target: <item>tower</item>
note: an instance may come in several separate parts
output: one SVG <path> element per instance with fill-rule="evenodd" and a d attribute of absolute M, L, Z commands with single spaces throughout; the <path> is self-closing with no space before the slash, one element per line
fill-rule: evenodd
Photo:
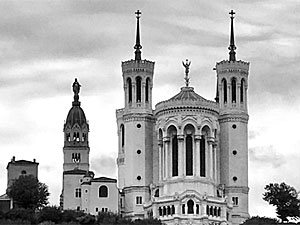
<path fill-rule="evenodd" d="M 217 94 L 216 101 L 219 102 L 220 110 L 220 115 L 219 119 L 220 127 L 220 153 L 221 151 L 220 166 L 220 182 L 225 185 L 225 192 L 230 202 L 232 200 L 233 206 L 231 217 L 233 224 L 239 224 L 249 217 L 248 208 L 248 194 L 249 190 L 248 185 L 248 124 L 247 95 L 249 68 L 249 63 L 241 60 L 237 61 L 236 58 L 236 48 L 234 40 L 234 33 L 233 20 L 235 14 L 232 9 L 230 13 L 231 17 L 229 55 L 229 60 L 224 60 L 216 64 L 217 80 Z"/>
<path fill-rule="evenodd" d="M 122 62 L 122 71 L 124 90 L 125 107 L 116 111 L 119 141 L 118 162 L 118 185 L 122 192 L 120 201 L 121 209 L 125 216 L 133 218 L 144 218 L 144 213 L 143 204 L 150 194 L 149 186 L 152 182 L 152 160 L 153 138 L 155 120 L 153 115 L 152 104 L 152 92 L 153 80 L 154 62 L 142 59 L 141 54 L 142 47 L 140 41 L 140 17 L 141 13 L 138 9 L 136 13 L 137 25 L 135 49 L 135 55 L 134 59 L 128 61 Z"/>
<path fill-rule="evenodd" d="M 83 110 L 80 106 L 79 95 L 81 85 L 78 82 L 76 78 L 72 86 L 74 94 L 74 100 L 72 103 L 72 107 L 69 112 L 67 116 L 64 126 L 64 142 L 63 153 L 64 157 L 63 170 L 63 187 L 61 199 L 62 199 L 62 205 L 63 209 L 82 209 L 82 192 L 81 184 L 83 180 L 83 176 L 88 172 L 90 176 L 94 176 L 93 172 L 89 171 L 89 152 L 90 150 L 88 140 L 89 125 L 88 124 Z"/>
<path fill-rule="evenodd" d="M 66 120 L 64 126 L 64 145 L 63 149 L 64 157 L 64 161 L 63 170 L 66 171 L 75 169 L 75 168 L 87 171 L 89 170 L 89 152 L 90 150 L 88 140 L 89 125 L 88 124 L 83 110 L 80 106 L 81 104 L 79 100 L 79 94 L 81 85 L 78 82 L 76 78 L 72 86 L 74 94 L 74 100 L 72 103 L 72 107 L 69 112 Z"/>

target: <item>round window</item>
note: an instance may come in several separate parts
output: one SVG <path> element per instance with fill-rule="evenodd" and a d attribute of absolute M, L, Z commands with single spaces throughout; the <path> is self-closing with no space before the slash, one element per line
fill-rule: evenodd
<path fill-rule="evenodd" d="M 235 155 L 237 154 L 237 151 L 235 150 L 234 149 L 232 153 L 234 154 L 232 155 Z"/>
<path fill-rule="evenodd" d="M 141 154 L 141 150 L 137 150 L 137 154 Z"/>
<path fill-rule="evenodd" d="M 235 175 L 233 178 L 234 183 L 235 182 L 237 181 L 237 177 Z"/>
<path fill-rule="evenodd" d="M 237 125 L 236 127 L 236 124 L 233 124 L 232 127 L 234 129 L 236 129 Z"/>
<path fill-rule="evenodd" d="M 141 180 L 141 176 L 137 176 L 137 180 Z"/>
<path fill-rule="evenodd" d="M 141 124 L 137 124 L 137 128 L 141 128 Z"/>

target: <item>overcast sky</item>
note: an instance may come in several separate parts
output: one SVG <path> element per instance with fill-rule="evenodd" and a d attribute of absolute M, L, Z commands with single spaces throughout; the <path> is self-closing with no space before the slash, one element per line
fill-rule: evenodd
<path fill-rule="evenodd" d="M 39 163 L 39 179 L 49 186 L 51 204 L 58 205 L 62 186 L 63 142 L 63 125 L 73 100 L 71 86 L 76 76 L 82 86 L 80 94 L 80 100 L 90 125 L 90 159 L 91 169 L 99 176 L 117 177 L 116 159 L 117 155 L 117 128 L 114 110 L 124 107 L 121 62 L 133 58 L 136 22 L 134 12 L 138 9 L 142 12 L 141 27 L 142 58 L 155 61 L 153 100 L 154 105 L 177 94 L 183 85 L 184 69 L 181 62 L 187 58 L 192 61 L 190 70 L 191 84 L 199 95 L 211 100 L 215 97 L 216 73 L 212 70 L 217 62 L 228 58 L 229 32 L 230 19 L 228 14 L 231 9 L 236 10 L 235 29 L 237 52 L 237 59 L 250 62 L 249 91 L 249 167 L 250 215 L 275 216 L 275 209 L 262 200 L 262 195 L 265 185 L 271 182 L 285 182 L 300 190 L 300 156 L 299 152 L 300 140 L 299 134 L 300 120 L 300 1 L 239 0 L 225 1 L 172 0 L 142 1 L 93 0 L 85 1 L 59 0 L 55 1 L 0 1 L 0 194 L 5 193 L 7 178 L 6 166 L 14 155 L 18 159 L 32 160 L 34 157 Z"/>

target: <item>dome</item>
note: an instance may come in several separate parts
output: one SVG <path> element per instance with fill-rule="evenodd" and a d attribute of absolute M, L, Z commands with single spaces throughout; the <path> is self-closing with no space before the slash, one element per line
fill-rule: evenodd
<path fill-rule="evenodd" d="M 218 103 L 206 99 L 202 97 L 195 92 L 193 87 L 182 87 L 180 92 L 171 98 L 167 100 L 160 102 L 156 105 L 156 110 L 155 108 L 156 113 L 158 113 L 162 111 L 171 110 L 177 108 L 195 108 L 213 111 L 217 113 L 218 113 L 219 109 L 218 108 Z"/>
<path fill-rule="evenodd" d="M 77 123 L 80 126 L 87 123 L 85 114 L 83 110 L 80 106 L 81 105 L 74 105 L 73 103 L 73 105 L 69 112 L 66 120 L 66 124 L 72 125 L 70 126 L 73 127 L 73 125 Z"/>

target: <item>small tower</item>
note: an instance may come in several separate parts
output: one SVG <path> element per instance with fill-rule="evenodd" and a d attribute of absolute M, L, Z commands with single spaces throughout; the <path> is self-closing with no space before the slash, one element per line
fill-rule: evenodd
<path fill-rule="evenodd" d="M 249 67 L 249 63 L 240 60 L 236 61 L 236 48 L 234 40 L 234 32 L 233 21 L 235 12 L 232 9 L 230 13 L 231 17 L 231 26 L 229 52 L 229 60 L 222 61 L 216 64 L 217 80 L 217 92 L 216 101 L 219 102 L 220 110 L 220 115 L 219 119 L 220 127 L 220 138 L 221 166 L 220 170 L 221 174 L 220 178 L 221 184 L 225 184 L 225 191 L 228 198 L 233 204 L 233 209 L 231 215 L 233 224 L 239 224 L 249 217 L 248 206 L 248 194 L 249 190 L 248 185 L 248 125 L 247 94 Z"/>
<path fill-rule="evenodd" d="M 137 21 L 136 42 L 134 48 L 135 58 L 128 61 L 122 62 L 122 71 L 124 90 L 125 107 L 116 111 L 119 138 L 118 167 L 118 185 L 123 194 L 122 197 L 121 211 L 124 212 L 124 216 L 135 218 L 143 218 L 144 214 L 143 203 L 150 198 L 149 195 L 150 193 L 149 186 L 152 182 L 152 167 L 153 131 L 155 120 L 153 116 L 152 103 L 152 92 L 153 80 L 154 62 L 142 59 L 141 54 L 142 47 L 140 41 L 140 18 L 141 12 L 137 9 L 136 16 Z"/>
<path fill-rule="evenodd" d="M 74 94 L 74 100 L 72 103 L 72 107 L 69 112 L 66 120 L 64 126 L 64 148 L 63 146 L 64 159 L 63 170 L 67 171 L 75 169 L 79 169 L 87 171 L 89 170 L 89 152 L 90 150 L 88 140 L 89 125 L 88 124 L 83 110 L 80 106 L 81 104 L 79 100 L 79 93 L 81 85 L 78 82 L 76 78 L 72 86 Z"/>

